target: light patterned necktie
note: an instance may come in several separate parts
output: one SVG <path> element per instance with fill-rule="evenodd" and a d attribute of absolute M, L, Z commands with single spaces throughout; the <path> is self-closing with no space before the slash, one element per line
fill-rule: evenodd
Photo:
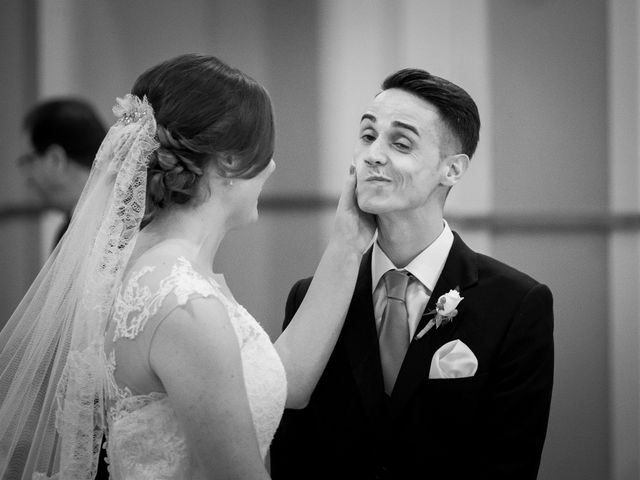
<path fill-rule="evenodd" d="M 406 271 L 390 270 L 383 276 L 387 294 L 387 302 L 383 314 L 379 334 L 379 345 L 381 362 L 384 380 L 385 392 L 390 396 L 409 344 L 409 330 L 407 310 L 405 300 L 406 292 L 410 277 Z"/>

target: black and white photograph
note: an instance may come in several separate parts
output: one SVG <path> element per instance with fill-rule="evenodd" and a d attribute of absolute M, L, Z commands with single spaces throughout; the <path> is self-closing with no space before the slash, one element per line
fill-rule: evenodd
<path fill-rule="evenodd" d="M 0 480 L 639 480 L 640 471 L 640 1 L 629 0 L 0 0 L 0 320 Z"/>

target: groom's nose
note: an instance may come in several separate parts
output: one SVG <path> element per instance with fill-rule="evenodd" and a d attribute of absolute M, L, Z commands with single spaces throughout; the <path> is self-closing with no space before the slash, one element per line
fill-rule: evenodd
<path fill-rule="evenodd" d="M 368 148 L 364 158 L 365 163 L 369 166 L 373 166 L 382 165 L 386 164 L 387 160 L 386 153 L 385 153 L 380 139 L 377 139 L 371 143 Z"/>

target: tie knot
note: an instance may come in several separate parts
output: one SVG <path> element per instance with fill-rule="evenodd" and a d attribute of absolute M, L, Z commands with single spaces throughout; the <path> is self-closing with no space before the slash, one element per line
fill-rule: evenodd
<path fill-rule="evenodd" d="M 387 293 L 387 297 L 396 299 L 404 302 L 405 300 L 406 291 L 409 281 L 409 276 L 406 271 L 394 270 L 389 270 L 384 276 Z"/>

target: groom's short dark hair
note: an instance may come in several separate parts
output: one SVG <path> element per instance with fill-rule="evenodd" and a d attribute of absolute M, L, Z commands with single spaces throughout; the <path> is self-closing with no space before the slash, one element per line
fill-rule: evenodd
<path fill-rule="evenodd" d="M 459 144 L 460 151 L 454 153 L 465 153 L 470 159 L 476 150 L 479 137 L 480 117 L 476 104 L 466 91 L 448 80 L 438 77 L 420 69 L 406 68 L 391 74 L 382 83 L 382 90 L 396 88 L 409 92 L 426 101 L 437 108 L 443 123 Z"/>

